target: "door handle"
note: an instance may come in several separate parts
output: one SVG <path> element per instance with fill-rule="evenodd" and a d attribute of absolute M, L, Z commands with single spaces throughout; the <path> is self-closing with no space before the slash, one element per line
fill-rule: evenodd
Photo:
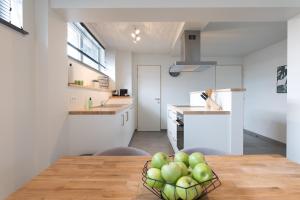
<path fill-rule="evenodd" d="M 154 100 L 156 100 L 159 105 L 160 103 L 160 98 L 154 98 Z"/>

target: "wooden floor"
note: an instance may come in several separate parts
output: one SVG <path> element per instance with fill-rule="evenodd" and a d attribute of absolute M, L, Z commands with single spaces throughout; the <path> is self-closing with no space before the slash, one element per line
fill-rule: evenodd
<path fill-rule="evenodd" d="M 174 154 L 173 150 L 169 142 L 166 131 L 162 131 L 160 132 L 136 132 L 133 137 L 131 141 L 130 146 L 142 149 L 152 154 L 160 151 L 169 154 Z M 258 137 L 253 136 L 245 131 L 244 136 L 244 155 L 259 154 L 279 154 L 285 156 L 286 154 L 286 149 L 285 145 Z"/>

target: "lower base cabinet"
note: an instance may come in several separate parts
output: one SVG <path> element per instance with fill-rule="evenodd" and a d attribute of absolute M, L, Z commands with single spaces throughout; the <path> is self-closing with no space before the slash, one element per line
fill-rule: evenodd
<path fill-rule="evenodd" d="M 69 125 L 68 136 L 68 142 L 69 140 L 68 149 L 69 155 L 75 155 L 92 154 L 106 150 L 111 148 L 123 146 L 124 147 L 129 145 L 135 129 L 135 117 L 134 106 L 132 106 L 127 109 L 121 112 L 114 115 L 70 115 L 68 121 Z"/>

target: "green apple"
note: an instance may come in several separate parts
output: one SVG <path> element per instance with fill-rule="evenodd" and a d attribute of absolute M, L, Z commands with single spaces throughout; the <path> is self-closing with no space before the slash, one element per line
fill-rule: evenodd
<path fill-rule="evenodd" d="M 162 166 L 168 163 L 169 163 L 169 159 L 168 155 L 162 152 L 159 152 L 155 154 L 152 158 L 151 163 L 151 167 L 154 168 L 161 169 Z"/>
<path fill-rule="evenodd" d="M 189 171 L 186 165 L 184 164 L 186 163 L 180 162 L 175 162 L 178 164 L 182 171 L 182 176 L 185 176 L 189 174 Z"/>
<path fill-rule="evenodd" d="M 191 168 L 194 168 L 197 164 L 201 163 L 205 163 L 205 159 L 203 154 L 199 152 L 196 152 L 192 153 L 189 157 L 189 164 Z"/>
<path fill-rule="evenodd" d="M 189 166 L 189 155 L 187 153 L 179 151 L 179 152 L 176 153 L 174 157 L 174 161 L 179 162 L 183 162 L 188 168 Z"/>
<path fill-rule="evenodd" d="M 179 199 L 179 197 L 177 193 L 176 192 L 176 187 L 172 185 L 168 184 L 166 184 L 163 189 L 162 194 L 163 198 L 167 200 L 175 200 Z"/>
<path fill-rule="evenodd" d="M 176 191 L 178 195 L 181 199 L 188 200 L 192 200 L 200 195 L 203 190 L 202 189 L 201 185 L 200 185 L 192 178 L 188 176 L 183 176 L 177 181 L 176 186 Z"/>
<path fill-rule="evenodd" d="M 164 165 L 161 169 L 161 173 L 162 177 L 166 182 L 171 184 L 175 184 L 178 179 L 182 176 L 182 170 L 180 166 L 176 163 L 175 162 L 171 162 L 168 164 Z"/>
<path fill-rule="evenodd" d="M 146 184 L 150 187 L 160 189 L 162 189 L 164 185 L 164 181 L 161 175 L 161 171 L 159 169 L 155 168 L 150 168 L 149 170 L 148 168 L 147 175 Z"/>
<path fill-rule="evenodd" d="M 213 178 L 213 173 L 211 169 L 207 164 L 203 163 L 200 163 L 196 165 L 193 170 L 192 173 L 193 178 L 199 182 L 200 183 L 207 181 Z"/>

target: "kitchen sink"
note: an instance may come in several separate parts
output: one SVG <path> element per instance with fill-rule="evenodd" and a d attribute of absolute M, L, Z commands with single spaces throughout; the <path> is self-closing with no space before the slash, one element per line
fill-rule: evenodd
<path fill-rule="evenodd" d="M 107 104 L 98 106 L 100 108 L 114 108 L 123 106 L 126 104 Z"/>

